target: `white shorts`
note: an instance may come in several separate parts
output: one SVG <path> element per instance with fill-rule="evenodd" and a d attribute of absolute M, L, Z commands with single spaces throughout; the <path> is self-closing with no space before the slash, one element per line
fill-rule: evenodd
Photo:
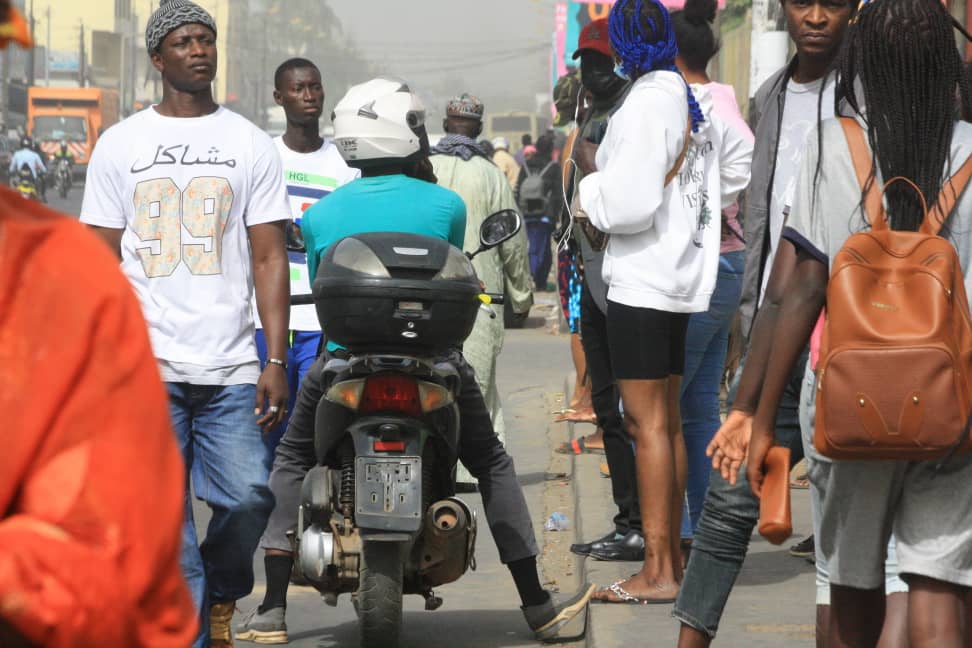
<path fill-rule="evenodd" d="M 810 481 L 811 510 L 815 537 L 819 539 L 821 535 L 821 515 L 822 501 L 829 478 L 831 461 L 818 454 L 813 446 L 813 424 L 815 413 L 815 375 L 808 362 L 801 395 L 800 412 L 800 423 L 805 456 L 806 456 Z M 895 540 L 892 535 L 887 547 L 887 555 L 884 566 L 885 584 L 886 595 L 908 592 L 908 586 L 900 577 Z M 816 605 L 830 606 L 830 576 L 827 559 L 818 544 L 815 553 L 816 585 Z"/>

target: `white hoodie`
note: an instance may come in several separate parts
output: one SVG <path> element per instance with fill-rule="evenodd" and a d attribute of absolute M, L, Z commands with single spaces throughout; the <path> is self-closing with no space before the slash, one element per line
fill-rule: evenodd
<path fill-rule="evenodd" d="M 581 206 L 594 226 L 611 235 L 604 262 L 603 276 L 609 287 L 608 300 L 625 305 L 679 313 L 706 312 L 717 279 L 721 239 L 721 209 L 730 206 L 749 183 L 753 145 L 715 116 L 708 90 L 695 84 L 692 89 L 706 119 L 694 134 L 679 175 L 667 187 L 663 183 L 683 151 L 688 115 L 687 92 L 683 78 L 674 72 L 655 71 L 638 78 L 620 109 L 613 115 L 596 157 L 597 172 L 584 177 L 579 186 Z"/>

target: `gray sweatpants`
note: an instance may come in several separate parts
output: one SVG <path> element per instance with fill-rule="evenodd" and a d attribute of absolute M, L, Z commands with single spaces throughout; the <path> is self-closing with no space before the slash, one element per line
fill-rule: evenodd
<path fill-rule="evenodd" d="M 514 462 L 496 435 L 474 372 L 459 352 L 455 352 L 449 359 L 458 369 L 461 379 L 457 402 L 460 412 L 461 429 L 459 453 L 460 460 L 477 480 L 484 504 L 487 521 L 504 564 L 538 555 L 538 550 L 529 511 L 515 472 Z M 296 528 L 301 487 L 304 476 L 315 464 L 314 429 L 317 406 L 323 395 L 322 372 L 328 357 L 325 351 L 307 372 L 300 387 L 288 427 L 277 448 L 269 483 L 270 489 L 277 501 L 261 541 L 261 548 L 288 551 L 292 548 L 286 533 Z"/>

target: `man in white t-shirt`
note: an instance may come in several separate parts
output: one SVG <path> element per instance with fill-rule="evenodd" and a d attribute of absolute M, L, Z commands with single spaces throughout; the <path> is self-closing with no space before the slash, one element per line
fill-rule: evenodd
<path fill-rule="evenodd" d="M 274 101 L 284 109 L 287 121 L 286 132 L 273 140 L 280 155 L 293 221 L 288 227 L 288 249 L 291 295 L 301 295 L 310 293 L 312 279 L 308 274 L 307 260 L 299 227 L 303 213 L 311 206 L 339 187 L 359 177 L 360 171 L 348 167 L 334 144 L 320 136 L 320 119 L 323 112 L 325 93 L 320 72 L 314 62 L 301 58 L 291 58 L 277 68 L 274 78 Z M 288 411 L 292 410 L 298 388 L 307 370 L 317 357 L 321 340 L 321 328 L 314 305 L 291 306 L 290 315 L 290 342 L 287 360 L 290 391 Z M 260 360 L 265 365 L 267 358 L 266 340 L 255 308 L 257 330 L 256 339 Z M 289 415 L 265 438 L 272 452 L 285 430 Z"/>
<path fill-rule="evenodd" d="M 170 415 L 196 495 L 214 511 L 205 539 L 199 547 L 187 488 L 181 563 L 203 623 L 194 646 L 231 647 L 230 627 L 236 600 L 249 594 L 253 585 L 252 557 L 274 503 L 267 485 L 271 456 L 260 432 L 278 425 L 286 413 L 288 393 L 286 369 L 289 296 L 285 230 L 290 214 L 279 156 L 271 139 L 244 118 L 214 103 L 211 86 L 217 70 L 216 26 L 210 14 L 188 0 L 164 0 L 147 24 L 146 42 L 153 66 L 162 74 L 163 100 L 108 129 L 99 141 L 88 169 L 81 220 L 94 228 L 120 256 L 123 269 L 139 297 L 161 374 L 168 390 Z M 268 364 L 262 372 L 256 351 L 251 303 L 254 288 L 269 350 Z"/>
<path fill-rule="evenodd" d="M 803 157 L 804 145 L 809 135 L 816 132 L 818 121 L 833 118 L 834 112 L 836 78 L 833 74 L 799 83 L 792 75 L 787 80 L 778 134 L 775 169 L 773 176 L 768 218 L 769 235 L 768 239 L 769 247 L 764 265 L 762 284 L 760 291 L 760 303 L 765 294 L 771 270 L 784 225 L 795 191 L 797 172 Z"/>

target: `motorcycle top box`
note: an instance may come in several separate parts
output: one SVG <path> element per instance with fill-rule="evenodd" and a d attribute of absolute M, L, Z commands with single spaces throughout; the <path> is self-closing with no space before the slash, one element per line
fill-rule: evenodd
<path fill-rule="evenodd" d="M 471 332 L 481 305 L 481 287 L 472 264 L 464 253 L 443 240 L 406 233 L 366 233 L 343 238 L 330 246 L 320 264 L 313 286 L 313 294 L 319 320 L 326 338 L 351 350 L 411 350 L 438 351 L 461 345 Z"/>

